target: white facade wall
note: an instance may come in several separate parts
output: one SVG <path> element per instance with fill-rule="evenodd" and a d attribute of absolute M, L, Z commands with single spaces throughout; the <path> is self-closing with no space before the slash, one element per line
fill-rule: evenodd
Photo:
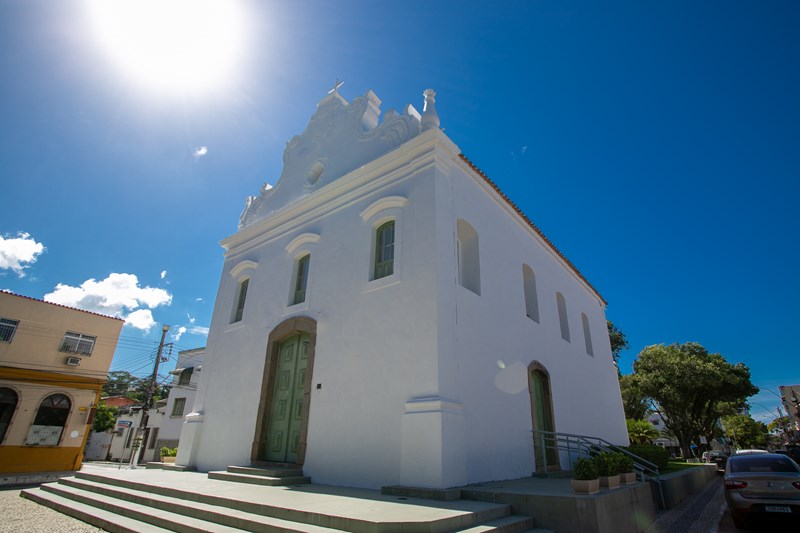
<path fill-rule="evenodd" d="M 548 370 L 551 380 L 556 430 L 602 437 L 619 444 L 628 443 L 616 372 L 611 358 L 602 300 L 458 155 L 458 148 L 438 129 L 430 129 L 391 152 L 240 230 L 222 243 L 227 251 L 207 345 L 208 355 L 193 411 L 185 421 L 177 462 L 208 470 L 250 463 L 270 331 L 292 316 L 310 317 L 317 325 L 304 471 L 317 483 L 376 488 L 396 484 L 442 488 L 468 483 L 530 475 L 534 467 L 527 365 L 536 360 Z M 455 237 L 457 218 L 467 220 L 479 235 L 481 295 L 459 286 Z M 395 274 L 370 282 L 373 229 L 390 217 L 396 221 Z M 306 251 L 311 253 L 305 303 L 289 306 L 294 278 L 294 260 Z M 526 318 L 522 276 L 523 262 L 536 272 L 540 322 Z M 565 296 L 570 324 L 571 342 L 561 339 L 555 300 L 556 290 Z M 242 321 L 230 323 L 241 279 L 250 278 Z M 586 354 L 580 313 L 589 319 L 594 356 Z"/>

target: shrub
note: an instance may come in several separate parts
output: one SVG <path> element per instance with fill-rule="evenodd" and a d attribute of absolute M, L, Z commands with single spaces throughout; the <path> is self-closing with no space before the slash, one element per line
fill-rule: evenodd
<path fill-rule="evenodd" d="M 634 471 L 633 467 L 634 463 L 632 458 L 624 454 L 618 453 L 618 468 L 621 473 L 629 473 Z"/>
<path fill-rule="evenodd" d="M 598 472 L 594 460 L 586 457 L 582 457 L 577 459 L 573 469 L 574 475 L 574 479 L 579 480 L 592 480 L 598 478 Z"/>
<path fill-rule="evenodd" d="M 626 448 L 629 452 L 657 465 L 660 469 L 666 467 L 669 461 L 669 452 L 663 448 L 655 445 L 633 445 Z"/>
<path fill-rule="evenodd" d="M 594 457 L 594 459 L 599 475 L 604 477 L 607 476 L 613 476 L 619 474 L 618 465 L 617 454 L 610 452 L 604 452 Z"/>
<path fill-rule="evenodd" d="M 163 457 L 174 457 L 177 455 L 178 449 L 177 447 L 174 448 L 170 448 L 165 446 L 160 448 L 160 455 Z"/>

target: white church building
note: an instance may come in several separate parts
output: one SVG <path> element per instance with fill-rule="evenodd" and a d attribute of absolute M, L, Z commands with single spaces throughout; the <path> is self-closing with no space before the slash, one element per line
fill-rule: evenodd
<path fill-rule="evenodd" d="M 335 88 L 319 104 L 304 132 L 287 142 L 282 173 L 274 188 L 264 184 L 258 196 L 248 198 L 237 233 L 221 241 L 226 255 L 207 343 L 208 354 L 192 410 L 185 419 L 176 463 L 208 470 L 265 462 L 300 464 L 315 483 L 374 488 L 395 485 L 444 489 L 474 482 L 525 477 L 542 468 L 559 468 L 557 453 L 538 463 L 533 440 L 533 428 L 599 437 L 620 445 L 628 441 L 616 369 L 612 362 L 603 298 L 526 216 L 481 172 L 440 129 L 432 90 L 426 90 L 422 115 L 409 105 L 400 113 L 390 110 L 381 115 L 379 98 L 371 91 L 349 103 Z"/>

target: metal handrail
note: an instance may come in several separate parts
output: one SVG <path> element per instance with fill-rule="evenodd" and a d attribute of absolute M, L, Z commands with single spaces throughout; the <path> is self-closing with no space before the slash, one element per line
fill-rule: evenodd
<path fill-rule="evenodd" d="M 614 452 L 623 454 L 633 459 L 635 472 L 641 481 L 649 480 L 657 485 L 662 508 L 666 508 L 659 469 L 657 465 L 619 446 L 597 437 L 540 430 L 533 430 L 534 447 L 540 449 L 542 464 L 547 465 L 547 450 L 565 451 L 572 470 L 573 454 L 575 458 L 584 457 L 591 457 L 604 452 Z"/>

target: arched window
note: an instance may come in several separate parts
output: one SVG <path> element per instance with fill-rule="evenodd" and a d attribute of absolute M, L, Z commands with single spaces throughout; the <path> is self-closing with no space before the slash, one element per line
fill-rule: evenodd
<path fill-rule="evenodd" d="M 594 356 L 593 351 L 590 331 L 588 318 L 585 313 L 581 313 L 581 317 L 583 328 L 586 349 L 587 355 Z"/>
<path fill-rule="evenodd" d="M 538 323 L 539 321 L 538 297 L 536 287 L 535 275 L 531 267 L 524 263 L 522 267 L 523 277 L 523 283 L 525 302 L 526 313 L 527 317 Z"/>
<path fill-rule="evenodd" d="M 375 236 L 375 253 L 374 272 L 373 279 L 377 279 L 392 275 L 394 271 L 394 254 L 395 232 L 395 222 L 392 220 L 383 224 L 377 228 Z"/>
<path fill-rule="evenodd" d="M 469 223 L 462 219 L 457 219 L 457 238 L 458 276 L 459 284 L 468 289 L 476 294 L 480 295 L 480 267 L 478 234 L 475 230 Z"/>
<path fill-rule="evenodd" d="M 11 419 L 15 411 L 18 400 L 18 396 L 14 390 L 3 386 L 0 390 L 0 444 L 2 444 L 7 430 L 10 424 Z"/>
<path fill-rule="evenodd" d="M 33 424 L 30 429 L 25 444 L 32 445 L 58 446 L 70 412 L 71 403 L 68 397 L 63 394 L 52 394 L 44 399 L 40 404 Z"/>
<path fill-rule="evenodd" d="M 306 291 L 310 259 L 310 254 L 306 254 L 296 261 L 296 266 L 295 279 L 292 303 L 294 305 L 304 302 L 306 297 Z"/>
<path fill-rule="evenodd" d="M 566 304 L 564 296 L 559 292 L 557 292 L 556 295 L 558 316 L 560 325 L 561 335 L 563 339 L 569 342 L 570 340 L 570 334 L 568 321 Z"/>

